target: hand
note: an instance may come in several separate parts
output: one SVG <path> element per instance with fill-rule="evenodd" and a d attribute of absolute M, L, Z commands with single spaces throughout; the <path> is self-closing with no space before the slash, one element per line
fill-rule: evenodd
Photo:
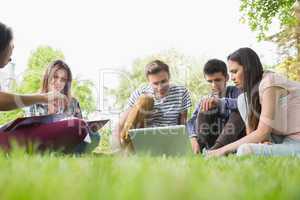
<path fill-rule="evenodd" d="M 69 103 L 68 102 L 68 101 L 67 97 L 63 94 L 62 94 L 59 92 L 49 92 L 44 94 L 43 94 L 47 103 L 52 103 L 56 105 L 60 104 L 62 102 L 65 104 Z"/>
<path fill-rule="evenodd" d="M 220 102 L 220 99 L 217 97 L 207 97 L 209 98 L 205 98 L 201 100 L 201 110 L 205 112 L 206 112 L 218 106 Z"/>
<path fill-rule="evenodd" d="M 58 113 L 62 112 L 64 109 L 66 105 L 67 107 L 68 102 L 67 97 L 59 92 L 51 92 L 44 94 L 47 104 L 48 102 L 49 108 L 49 114 Z"/>
<path fill-rule="evenodd" d="M 205 156 L 209 158 L 214 157 L 220 157 L 226 155 L 226 151 L 222 148 L 218 148 L 220 149 L 210 150 L 207 151 Z"/>
<path fill-rule="evenodd" d="M 48 114 L 60 114 L 64 112 L 64 107 L 65 107 L 61 101 L 54 101 L 56 102 L 50 103 L 48 105 Z"/>
<path fill-rule="evenodd" d="M 191 137 L 191 142 L 192 150 L 194 154 L 199 154 L 200 152 L 200 145 L 198 143 L 197 138 L 193 137 L 192 139 Z"/>
<path fill-rule="evenodd" d="M 262 144 L 271 145 L 273 143 L 269 141 L 264 141 L 259 144 Z"/>

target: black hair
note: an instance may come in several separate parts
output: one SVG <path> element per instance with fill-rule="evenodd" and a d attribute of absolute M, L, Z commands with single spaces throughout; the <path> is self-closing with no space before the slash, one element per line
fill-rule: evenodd
<path fill-rule="evenodd" d="M 226 64 L 222 60 L 216 59 L 211 59 L 209 60 L 208 60 L 204 66 L 203 73 L 204 71 L 204 75 L 212 75 L 212 74 L 220 72 L 226 77 L 228 76 L 227 68 Z"/>
<path fill-rule="evenodd" d="M 4 51 L 9 45 L 11 41 L 13 38 L 13 34 L 11 28 L 6 26 L 6 25 L 0 22 L 0 52 Z"/>

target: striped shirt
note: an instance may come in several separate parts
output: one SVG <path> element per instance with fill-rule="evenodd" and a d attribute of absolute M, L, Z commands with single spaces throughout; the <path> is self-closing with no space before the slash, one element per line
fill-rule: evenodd
<path fill-rule="evenodd" d="M 159 100 L 154 98 L 154 107 L 152 112 L 146 120 L 147 127 L 158 127 L 162 126 L 179 125 L 180 113 L 187 111 L 190 106 L 191 108 L 191 100 L 190 95 L 187 89 L 183 86 L 170 85 L 170 87 L 167 96 L 166 96 Z M 154 90 L 149 84 L 140 88 L 133 92 L 129 99 L 128 103 L 127 108 L 134 106 L 140 96 L 144 94 L 154 96 Z"/>

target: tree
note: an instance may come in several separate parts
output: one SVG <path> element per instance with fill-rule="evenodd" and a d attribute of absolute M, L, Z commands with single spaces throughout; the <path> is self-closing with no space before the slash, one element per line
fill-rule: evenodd
<path fill-rule="evenodd" d="M 151 61 L 157 59 L 161 60 L 166 63 L 170 66 L 171 74 L 171 82 L 178 84 L 185 85 L 189 90 L 191 95 L 192 101 L 194 104 L 199 101 L 200 96 L 207 94 L 208 88 L 206 82 L 203 78 L 202 67 L 202 62 L 194 58 L 186 56 L 183 54 L 173 49 L 157 54 L 152 55 L 142 58 L 136 59 L 133 63 L 132 68 L 130 72 L 126 71 L 124 73 L 126 76 L 121 77 L 120 86 L 115 90 L 111 90 L 110 93 L 116 97 L 117 101 L 117 105 L 121 108 L 125 106 L 130 95 L 133 91 L 142 85 L 147 83 L 146 77 L 144 71 L 145 66 Z"/>
<path fill-rule="evenodd" d="M 286 74 L 290 78 L 294 80 L 300 80 L 300 12 L 299 1 L 293 0 L 255 0 L 257 1 L 249 0 L 241 0 L 241 4 L 240 9 L 242 12 L 242 21 L 247 22 L 251 30 L 258 32 L 258 41 L 264 40 L 273 42 L 278 45 L 279 62 L 276 68 L 281 72 Z M 272 26 L 274 21 L 279 22 L 279 31 L 274 34 L 270 34 L 269 31 L 270 27 Z"/>
<path fill-rule="evenodd" d="M 93 94 L 92 89 L 94 86 L 93 82 L 88 80 L 81 80 L 77 77 L 73 80 L 72 85 L 72 94 L 80 103 L 81 110 L 84 117 L 88 116 L 91 112 L 95 111 L 96 107 L 96 103 L 95 98 Z"/>
<path fill-rule="evenodd" d="M 275 20 L 279 21 L 280 30 L 285 28 L 287 26 L 292 26 L 296 25 L 297 21 L 295 17 L 292 12 L 292 7 L 296 0 L 241 0 L 240 11 L 242 12 L 242 16 L 241 21 L 248 24 L 252 31 L 257 31 L 259 40 L 263 40 L 267 37 L 270 27 Z"/>
<path fill-rule="evenodd" d="M 56 50 L 48 46 L 40 46 L 33 52 L 32 52 L 30 57 L 28 61 L 28 66 L 24 74 L 23 79 L 18 89 L 18 92 L 23 94 L 28 93 L 35 93 L 39 91 L 40 90 L 42 78 L 44 74 L 45 70 L 49 64 L 55 60 L 60 59 L 64 60 L 64 56 L 62 52 L 58 50 Z"/>
<path fill-rule="evenodd" d="M 288 58 L 287 58 L 282 62 L 279 64 L 278 64 L 277 68 L 279 71 L 280 72 L 286 75 L 289 79 L 297 81 L 300 81 L 300 65 L 296 58 L 290 57 Z"/>

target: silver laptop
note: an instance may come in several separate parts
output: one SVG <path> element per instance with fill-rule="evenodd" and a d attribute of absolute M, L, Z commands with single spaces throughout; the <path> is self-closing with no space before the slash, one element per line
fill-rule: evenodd
<path fill-rule="evenodd" d="M 133 145 L 137 154 L 142 154 L 158 156 L 162 155 L 173 156 L 177 156 L 186 155 L 191 153 L 191 149 L 188 137 L 186 133 L 186 127 L 183 125 L 175 125 L 177 126 L 155 127 L 151 128 L 133 129 L 130 130 L 129 133 L 133 143 Z"/>

